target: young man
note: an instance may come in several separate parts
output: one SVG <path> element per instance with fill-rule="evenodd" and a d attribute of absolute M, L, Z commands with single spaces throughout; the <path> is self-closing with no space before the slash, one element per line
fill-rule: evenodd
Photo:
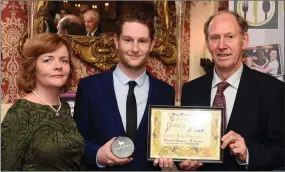
<path fill-rule="evenodd" d="M 249 37 L 247 32 L 248 26 L 246 22 L 238 14 L 227 11 L 222 11 L 210 17 L 205 26 L 204 31 L 206 38 L 206 45 L 213 58 L 215 65 L 213 72 L 207 74 L 184 85 L 182 91 L 182 105 L 193 106 L 212 106 L 225 107 L 224 112 L 226 116 L 226 129 L 225 134 L 221 139 L 222 143 L 221 148 L 224 149 L 224 156 L 223 163 L 219 164 L 205 164 L 197 170 L 211 170 L 216 171 L 225 170 L 229 171 L 236 170 L 272 170 L 284 166 L 284 84 L 271 76 L 252 70 L 242 63 L 242 54 L 248 44 Z M 186 161 L 183 165 L 189 170 L 200 167 L 197 162 Z"/>
<path fill-rule="evenodd" d="M 174 105 L 174 89 L 169 85 L 151 76 L 145 69 L 145 64 L 149 53 L 152 49 L 154 45 L 154 36 L 153 19 L 147 17 L 142 13 L 132 12 L 121 16 L 118 20 L 118 32 L 114 37 L 114 41 L 119 53 L 120 61 L 115 69 L 95 75 L 87 77 L 81 80 L 78 86 L 76 97 L 75 110 L 74 118 L 78 128 L 85 140 L 86 145 L 85 154 L 85 162 L 88 170 L 93 170 L 97 169 L 101 170 L 124 171 L 128 170 L 137 171 L 149 171 L 160 170 L 160 167 L 172 167 L 173 163 L 172 159 L 168 158 L 163 158 L 157 159 L 153 162 L 147 161 L 147 151 L 148 113 L 149 105 Z M 111 145 L 115 137 L 126 136 L 131 137 L 135 145 L 135 149 L 131 158 L 117 158 L 111 151 Z M 131 113 L 129 106 L 132 102 L 136 109 Z M 134 121 L 130 121 L 130 117 L 134 117 Z M 131 124 L 135 124 L 133 129 Z"/>

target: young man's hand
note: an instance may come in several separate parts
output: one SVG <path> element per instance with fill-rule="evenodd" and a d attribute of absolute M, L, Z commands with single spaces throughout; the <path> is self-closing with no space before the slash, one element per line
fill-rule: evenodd
<path fill-rule="evenodd" d="M 97 161 L 99 165 L 107 166 L 122 165 L 130 162 L 131 160 L 132 162 L 132 158 L 119 158 L 114 155 L 111 150 L 111 146 L 115 138 L 114 136 L 111 140 L 110 140 L 105 144 L 101 147 L 99 149 L 97 153 Z"/>

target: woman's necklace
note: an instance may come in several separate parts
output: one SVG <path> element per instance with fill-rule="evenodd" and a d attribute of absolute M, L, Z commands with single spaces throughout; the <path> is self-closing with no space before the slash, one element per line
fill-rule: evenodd
<path fill-rule="evenodd" d="M 59 116 L 59 111 L 61 108 L 61 102 L 58 96 L 59 106 L 59 108 L 57 110 L 51 105 L 46 102 L 33 90 L 31 91 L 44 103 L 49 106 L 55 111 L 57 116 Z"/>

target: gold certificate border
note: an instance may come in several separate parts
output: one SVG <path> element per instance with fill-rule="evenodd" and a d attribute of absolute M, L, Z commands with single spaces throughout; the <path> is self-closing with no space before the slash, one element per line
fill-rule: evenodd
<path fill-rule="evenodd" d="M 161 157 L 171 157 L 175 161 L 180 161 L 186 159 L 190 159 L 197 160 L 201 162 L 213 162 L 222 163 L 222 158 L 221 141 L 221 137 L 223 133 L 223 129 L 222 126 L 223 122 L 222 113 L 223 108 L 198 107 L 191 107 L 159 106 L 150 106 L 149 113 L 149 140 L 148 159 L 151 160 Z M 210 137 L 207 146 L 191 145 L 179 145 L 181 144 L 166 145 L 161 143 L 161 138 L 165 131 L 161 131 L 162 122 L 163 118 L 168 118 L 162 112 L 166 110 L 169 112 L 178 113 L 181 111 L 188 111 L 189 113 L 196 112 L 203 112 L 205 115 L 204 111 L 211 115 L 210 121 L 207 121 L 211 132 L 209 134 Z M 180 124 L 183 125 L 183 122 Z"/>

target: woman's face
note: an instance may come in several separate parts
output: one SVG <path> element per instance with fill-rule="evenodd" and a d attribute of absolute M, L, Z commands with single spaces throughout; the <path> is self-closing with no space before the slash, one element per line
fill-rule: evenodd
<path fill-rule="evenodd" d="M 277 58 L 277 51 L 275 50 L 271 50 L 270 55 L 270 59 L 273 60 Z"/>
<path fill-rule="evenodd" d="M 64 45 L 63 45 L 55 51 L 53 52 L 42 54 L 42 55 L 38 57 L 35 68 L 36 74 L 36 88 L 41 87 L 50 88 L 52 87 L 57 88 L 61 88 L 66 82 L 70 73 L 70 59 L 68 51 L 66 46 Z"/>

